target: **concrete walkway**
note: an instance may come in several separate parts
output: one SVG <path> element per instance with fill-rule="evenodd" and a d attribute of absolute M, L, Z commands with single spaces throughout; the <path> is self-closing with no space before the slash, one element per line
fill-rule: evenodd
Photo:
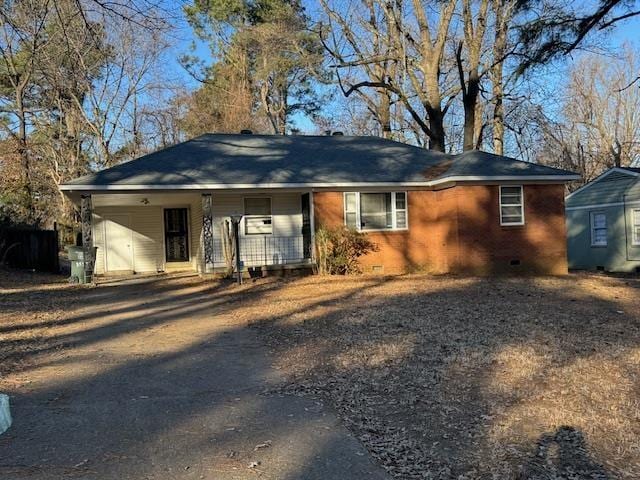
<path fill-rule="evenodd" d="M 57 334 L 66 347 L 40 357 L 39 363 L 16 379 L 19 385 L 11 395 L 14 424 L 0 439 L 0 478 L 15 479 L 233 479 L 388 479 L 357 440 L 352 437 L 326 405 L 313 400 L 265 393 L 282 380 L 255 331 L 237 322 L 221 297 L 226 293 L 192 286 L 164 282 L 159 289 L 153 283 L 102 287 L 86 291 L 87 308 L 64 319 Z"/>

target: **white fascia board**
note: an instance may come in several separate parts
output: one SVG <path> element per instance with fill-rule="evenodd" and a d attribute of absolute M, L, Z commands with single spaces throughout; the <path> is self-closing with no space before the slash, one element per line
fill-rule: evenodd
<path fill-rule="evenodd" d="M 339 182 L 337 183 L 270 183 L 248 184 L 179 184 L 157 185 L 76 185 L 69 184 L 65 185 L 60 185 L 60 189 L 65 191 L 96 190 L 216 190 L 239 189 L 280 189 L 303 188 L 322 188 L 343 187 L 347 188 L 356 187 L 364 187 L 369 186 L 378 187 L 406 185 L 419 186 L 427 186 L 426 182 L 389 183 L 387 182 Z"/>
<path fill-rule="evenodd" d="M 570 181 L 578 180 L 581 177 L 578 175 L 571 174 L 569 175 L 529 175 L 493 176 L 453 176 L 440 179 L 429 182 L 429 186 L 450 182 L 463 182 L 490 181 L 494 182 L 509 181 L 513 181 L 525 183 L 528 182 L 540 182 L 538 181 L 564 183 Z"/>
<path fill-rule="evenodd" d="M 448 177 L 431 181 L 417 182 L 321 182 L 299 183 L 270 183 L 248 184 L 185 184 L 163 185 L 119 185 L 115 184 L 107 185 L 85 185 L 63 184 L 59 186 L 60 190 L 65 191 L 127 191 L 136 190 L 140 191 L 151 190 L 207 190 L 264 189 L 325 188 L 378 188 L 387 187 L 391 188 L 404 187 L 428 187 L 451 182 L 473 182 L 490 181 L 494 182 L 505 181 L 532 182 L 557 182 L 561 183 L 579 179 L 579 175 L 555 175 L 521 176 L 458 176 Z"/>

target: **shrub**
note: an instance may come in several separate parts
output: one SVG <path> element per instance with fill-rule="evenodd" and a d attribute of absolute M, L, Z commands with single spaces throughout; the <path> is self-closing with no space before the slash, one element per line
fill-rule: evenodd
<path fill-rule="evenodd" d="M 377 245 L 368 238 L 366 234 L 355 230 L 344 227 L 329 229 L 321 227 L 316 232 L 315 238 L 316 242 L 318 267 L 318 273 L 323 274 L 340 274 L 345 275 L 362 273 L 361 267 L 359 263 L 359 258 L 364 255 L 373 251 L 377 251 Z"/>

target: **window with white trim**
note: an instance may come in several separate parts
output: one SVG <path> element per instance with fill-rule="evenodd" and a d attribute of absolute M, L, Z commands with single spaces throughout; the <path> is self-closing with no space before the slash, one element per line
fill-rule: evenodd
<path fill-rule="evenodd" d="M 407 209 L 407 197 L 406 192 L 345 192 L 344 197 L 344 217 L 345 225 L 362 231 L 389 230 L 399 230 L 406 229 L 408 224 Z"/>
<path fill-rule="evenodd" d="M 345 222 L 346 227 L 357 229 L 357 221 L 358 217 L 357 208 L 357 193 L 353 192 L 344 193 Z"/>
<path fill-rule="evenodd" d="M 401 229 L 407 228 L 407 209 L 406 192 L 395 192 L 395 222 L 396 228 Z"/>
<path fill-rule="evenodd" d="M 244 198 L 244 221 L 245 235 L 269 235 L 273 233 L 272 226 L 271 198 L 267 197 L 256 197 L 254 198 Z"/>
<path fill-rule="evenodd" d="M 640 208 L 638 208 L 633 210 L 632 217 L 633 222 L 632 225 L 632 239 L 633 245 L 640 245 Z"/>
<path fill-rule="evenodd" d="M 513 186 L 500 186 L 500 224 L 505 226 L 514 225 L 524 225 L 524 211 L 523 188 L 521 185 L 515 185 Z"/>
<path fill-rule="evenodd" d="M 590 212 L 591 240 L 591 246 L 607 246 L 607 220 L 605 212 Z"/>

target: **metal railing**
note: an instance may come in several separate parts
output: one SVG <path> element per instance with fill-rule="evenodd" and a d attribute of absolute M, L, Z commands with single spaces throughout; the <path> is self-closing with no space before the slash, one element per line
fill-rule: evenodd
<path fill-rule="evenodd" d="M 296 236 L 285 236 L 258 235 L 254 236 L 241 236 L 239 244 L 240 252 L 240 259 L 245 267 L 280 265 L 295 263 L 302 263 L 310 261 L 310 258 L 305 257 L 304 239 L 302 235 Z M 224 257 L 221 239 L 217 238 L 214 241 L 214 260 L 216 264 L 224 262 Z"/>

